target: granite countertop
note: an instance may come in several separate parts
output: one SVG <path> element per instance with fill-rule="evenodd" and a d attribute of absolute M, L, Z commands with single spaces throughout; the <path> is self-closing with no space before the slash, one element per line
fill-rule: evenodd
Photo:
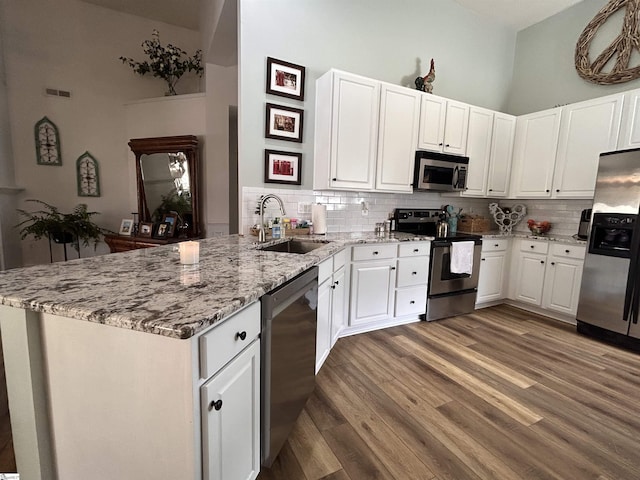
<path fill-rule="evenodd" d="M 337 252 L 346 245 L 365 243 L 429 240 L 434 238 L 394 232 L 385 236 L 378 236 L 373 233 L 347 233 L 305 237 L 306 241 L 331 242 L 305 255 L 261 251 L 256 248 L 256 238 L 233 235 L 200 240 L 200 263 L 195 266 L 184 266 L 179 263 L 179 253 L 175 244 L 11 270 L 0 272 L 0 304 L 94 322 L 112 326 L 183 339 L 191 337 L 227 317 L 234 312 Z M 281 242 L 277 240 L 265 244 Z"/>
<path fill-rule="evenodd" d="M 340 233 L 300 237 L 308 240 L 327 244 L 304 255 L 257 250 L 256 238 L 233 235 L 200 240 L 200 263 L 194 266 L 180 265 L 177 244 L 16 269 L 0 272 L 0 304 L 154 334 L 183 339 L 189 338 L 215 324 L 348 245 L 410 241 L 427 241 L 435 238 L 396 232 L 381 236 L 372 232 Z M 496 232 L 481 232 L 482 238 L 515 237 L 583 244 L 587 243 L 569 236 L 536 236 L 518 232 L 506 236 Z M 285 240 L 275 240 L 264 244 L 278 243 Z"/>
<path fill-rule="evenodd" d="M 525 238 L 535 240 L 551 241 L 579 245 L 586 245 L 587 241 L 571 235 L 556 235 L 552 233 L 551 234 L 537 235 L 527 232 L 515 231 L 510 234 L 502 234 L 498 231 L 490 231 L 488 232 L 477 232 L 476 234 L 480 235 L 484 238 Z"/>

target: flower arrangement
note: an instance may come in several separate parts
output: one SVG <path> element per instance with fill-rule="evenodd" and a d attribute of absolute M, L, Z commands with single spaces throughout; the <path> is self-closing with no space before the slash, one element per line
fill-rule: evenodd
<path fill-rule="evenodd" d="M 185 51 L 170 44 L 164 46 L 160 43 L 159 32 L 154 29 L 152 33 L 152 39 L 143 41 L 142 45 L 144 53 L 149 57 L 149 61 L 139 62 L 127 57 L 118 57 L 122 62 L 128 65 L 138 74 L 142 76 L 149 73 L 166 81 L 169 89 L 166 95 L 176 95 L 175 86 L 184 73 L 193 71 L 200 77 L 204 70 L 202 63 L 202 50 L 197 50 L 193 56 L 189 57 Z"/>

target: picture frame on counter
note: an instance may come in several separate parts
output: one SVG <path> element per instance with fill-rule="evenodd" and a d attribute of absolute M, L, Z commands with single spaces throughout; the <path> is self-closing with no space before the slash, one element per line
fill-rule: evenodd
<path fill-rule="evenodd" d="M 280 96 L 302 101 L 304 100 L 304 95 L 305 75 L 306 67 L 270 57 L 267 57 L 267 78 L 266 93 Z"/>
<path fill-rule="evenodd" d="M 301 109 L 285 106 L 268 103 L 266 105 L 266 119 L 265 136 L 266 138 L 282 140 L 301 143 L 303 132 L 303 119 L 304 111 Z"/>
<path fill-rule="evenodd" d="M 132 234 L 134 222 L 133 219 L 122 219 L 119 231 L 119 235 L 127 236 L 131 236 Z"/>
<path fill-rule="evenodd" d="M 171 224 L 167 232 L 167 237 L 172 237 L 174 236 L 178 220 L 178 215 L 173 213 L 168 213 L 163 215 L 162 219 L 162 223 L 167 223 Z"/>
<path fill-rule="evenodd" d="M 301 165 L 302 153 L 280 151 L 276 150 L 265 149 L 265 153 L 264 182 L 282 184 L 301 185 Z"/>
<path fill-rule="evenodd" d="M 162 222 L 158 224 L 157 224 L 153 237 L 153 238 L 158 239 L 166 239 L 170 236 L 168 234 L 170 227 L 171 229 L 171 224 L 168 222 Z"/>
<path fill-rule="evenodd" d="M 148 222 L 141 222 L 139 226 L 139 231 L 138 235 L 141 237 L 151 237 L 153 232 L 153 224 Z"/>

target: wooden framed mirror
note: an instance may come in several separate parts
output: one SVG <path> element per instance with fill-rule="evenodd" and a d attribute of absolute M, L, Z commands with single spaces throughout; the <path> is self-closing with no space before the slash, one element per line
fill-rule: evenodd
<path fill-rule="evenodd" d="M 201 217 L 199 195 L 199 149 L 197 136 L 188 135 L 181 136 L 131 139 L 128 144 L 136 158 L 136 168 L 138 203 L 138 210 L 141 222 L 161 223 L 164 214 L 177 213 L 178 221 L 181 225 L 180 236 L 192 238 L 201 236 Z"/>

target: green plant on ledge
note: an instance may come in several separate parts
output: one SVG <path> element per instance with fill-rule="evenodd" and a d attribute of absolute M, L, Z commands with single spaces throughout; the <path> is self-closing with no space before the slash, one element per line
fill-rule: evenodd
<path fill-rule="evenodd" d="M 102 235 L 114 232 L 100 227 L 92 221 L 92 217 L 99 212 L 88 212 L 86 203 L 77 205 L 71 213 L 61 213 L 58 208 L 40 200 L 30 199 L 26 202 L 33 202 L 43 205 L 43 209 L 31 213 L 20 208 L 16 211 L 25 219 L 15 226 L 20 229 L 21 240 L 31 235 L 35 240 L 46 238 L 60 244 L 72 243 L 74 248 L 79 252 L 80 241 L 86 247 L 92 242 L 95 250 Z"/>

